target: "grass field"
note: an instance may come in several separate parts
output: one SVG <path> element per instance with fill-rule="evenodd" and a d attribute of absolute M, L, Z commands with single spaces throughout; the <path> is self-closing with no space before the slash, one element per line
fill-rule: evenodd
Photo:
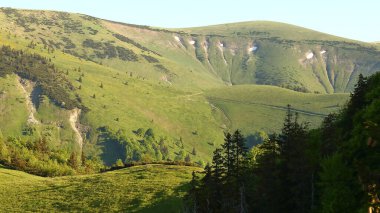
<path fill-rule="evenodd" d="M 138 166 L 100 174 L 92 175 L 54 178 L 44 178 L 27 174 L 23 172 L 7 169 L 0 166 L 0 211 L 9 212 L 180 212 L 182 205 L 182 198 L 187 190 L 193 169 L 198 172 L 200 168 L 190 167 L 155 165 L 147 165 L 145 166 Z"/>
<path fill-rule="evenodd" d="M 226 88 L 210 90 L 205 93 L 211 103 L 224 112 L 226 116 L 230 121 L 230 129 L 241 129 L 246 135 L 258 131 L 264 131 L 268 133 L 279 131 L 282 126 L 282 122 L 285 117 L 287 103 L 290 104 L 294 112 L 298 113 L 301 121 L 306 121 L 310 123 L 310 127 L 314 128 L 319 126 L 322 120 L 327 114 L 338 111 L 348 99 L 348 94 L 314 94 L 302 93 L 271 86 L 243 85 Z"/>

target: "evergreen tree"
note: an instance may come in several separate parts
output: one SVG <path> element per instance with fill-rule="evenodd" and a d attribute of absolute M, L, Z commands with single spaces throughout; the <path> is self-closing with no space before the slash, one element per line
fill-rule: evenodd
<path fill-rule="evenodd" d="M 293 114 L 289 104 L 282 131 L 279 137 L 279 142 L 281 149 L 281 157 L 282 161 L 280 173 L 280 177 L 282 181 L 282 185 L 284 196 L 288 195 L 283 201 L 283 211 L 306 212 L 311 209 L 311 191 L 310 193 L 312 174 L 309 159 L 306 153 L 308 140 L 307 129 L 307 124 L 300 124 L 298 121 L 298 114 Z"/>
<path fill-rule="evenodd" d="M 225 159 L 224 160 L 224 166 L 226 169 L 227 176 L 233 176 L 235 163 L 235 145 L 231 134 L 229 132 L 225 134 L 224 144 L 222 146 L 224 154 Z"/>
<path fill-rule="evenodd" d="M 281 212 L 281 205 L 280 201 L 283 199 L 279 196 L 282 196 L 281 189 L 282 191 L 281 180 L 279 179 L 280 169 L 279 165 L 280 163 L 280 153 L 279 146 L 277 143 L 277 135 L 271 135 L 260 147 L 262 154 L 258 156 L 257 161 L 257 166 L 253 170 L 256 180 L 255 185 L 252 186 L 251 190 L 254 192 L 251 199 L 253 204 L 254 209 L 259 212 Z"/>
<path fill-rule="evenodd" d="M 232 138 L 233 144 L 234 144 L 233 148 L 235 149 L 234 152 L 235 165 L 236 175 L 238 179 L 240 178 L 244 169 L 244 161 L 247 154 L 247 149 L 245 145 L 245 140 L 243 136 L 239 130 L 236 130 L 233 135 Z"/>
<path fill-rule="evenodd" d="M 225 173 L 225 168 L 224 170 L 223 161 L 222 150 L 221 148 L 217 148 L 214 152 L 212 163 L 211 179 L 213 184 L 212 187 L 212 193 L 210 199 L 210 207 L 216 211 L 218 211 L 217 212 L 222 210 L 223 200 L 222 192 L 223 184 L 223 177 Z"/>
<path fill-rule="evenodd" d="M 192 153 L 195 157 L 197 154 L 195 147 L 193 147 Z"/>
<path fill-rule="evenodd" d="M 82 148 L 81 157 L 81 162 L 82 166 L 85 166 L 86 162 L 86 157 L 84 152 Z"/>
<path fill-rule="evenodd" d="M 68 161 L 68 165 L 74 169 L 77 170 L 79 167 L 78 157 L 75 151 L 73 151 L 70 156 L 70 157 Z"/>

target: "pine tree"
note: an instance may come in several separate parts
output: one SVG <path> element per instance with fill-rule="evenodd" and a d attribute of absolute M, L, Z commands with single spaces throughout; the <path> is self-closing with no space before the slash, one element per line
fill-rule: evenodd
<path fill-rule="evenodd" d="M 190 182 L 190 186 L 189 195 L 188 200 L 189 198 L 192 207 L 191 212 L 197 212 L 198 206 L 197 192 L 198 178 L 196 175 L 195 171 L 193 171 L 192 174 L 192 180 Z"/>
<path fill-rule="evenodd" d="M 235 164 L 236 175 L 239 180 L 240 177 L 243 169 L 242 168 L 244 163 L 243 162 L 245 158 L 247 153 L 247 149 L 245 146 L 245 141 L 244 137 L 239 130 L 236 130 L 233 135 L 232 138 L 232 139 L 234 146 L 233 146 L 235 150 L 234 153 L 235 156 L 234 157 L 236 165 Z"/>
<path fill-rule="evenodd" d="M 74 169 L 76 170 L 77 168 L 78 170 L 79 164 L 77 155 L 75 151 L 73 151 L 70 156 L 69 160 L 68 161 L 68 165 Z"/>
<path fill-rule="evenodd" d="M 212 182 L 213 183 L 212 192 L 211 199 L 210 197 L 211 208 L 218 212 L 219 211 L 221 211 L 223 199 L 222 193 L 223 183 L 223 177 L 225 173 L 225 170 L 223 166 L 224 160 L 223 161 L 222 151 L 224 151 L 220 148 L 217 148 L 214 152 L 211 176 Z"/>
<path fill-rule="evenodd" d="M 234 171 L 235 159 L 235 145 L 232 138 L 232 135 L 228 132 L 229 133 L 225 133 L 225 135 L 224 144 L 222 145 L 224 153 L 224 156 L 225 158 L 223 162 L 224 162 L 224 167 L 226 168 L 227 172 L 227 176 L 233 176 Z"/>
<path fill-rule="evenodd" d="M 192 153 L 195 157 L 197 154 L 195 147 L 193 147 Z"/>
<path fill-rule="evenodd" d="M 280 165 L 281 169 L 279 175 L 282 182 L 282 191 L 286 197 L 283 201 L 283 211 L 304 212 L 310 210 L 311 195 L 310 188 L 311 190 L 312 168 L 309 157 L 307 155 L 307 124 L 300 124 L 298 121 L 298 114 L 292 112 L 289 105 L 283 128 L 279 138 L 279 142 L 281 149 L 281 158 L 282 164 Z"/>
<path fill-rule="evenodd" d="M 84 152 L 82 148 L 81 157 L 81 161 L 83 167 L 86 163 L 86 157 Z"/>
<path fill-rule="evenodd" d="M 280 171 L 279 163 L 280 153 L 279 146 L 277 143 L 277 135 L 270 135 L 268 139 L 264 141 L 260 147 L 263 153 L 257 157 L 257 166 L 253 170 L 256 179 L 254 187 L 255 189 L 251 199 L 255 202 L 252 202 L 254 210 L 260 212 L 281 212 L 280 209 L 281 204 L 280 204 L 282 192 L 281 181 L 279 177 Z"/>
<path fill-rule="evenodd" d="M 186 163 L 190 163 L 191 162 L 191 158 L 189 154 L 187 154 L 184 160 L 185 160 Z"/>

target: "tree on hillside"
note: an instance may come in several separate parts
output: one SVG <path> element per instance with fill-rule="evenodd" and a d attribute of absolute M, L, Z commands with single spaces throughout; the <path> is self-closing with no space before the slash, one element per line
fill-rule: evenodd
<path fill-rule="evenodd" d="M 142 137 L 144 132 L 145 132 L 144 128 L 140 128 L 136 130 L 135 133 L 136 135 Z"/>
<path fill-rule="evenodd" d="M 235 152 L 234 150 L 234 156 L 236 164 L 236 175 L 239 181 L 242 174 L 244 165 L 244 161 L 247 153 L 247 149 L 245 145 L 245 140 L 243 136 L 240 131 L 241 130 L 236 130 L 233 135 L 232 138 L 234 145 Z"/>
<path fill-rule="evenodd" d="M 286 211 L 294 210 L 298 212 L 305 212 L 311 209 L 311 205 L 310 201 L 312 200 L 310 191 L 311 187 L 312 174 L 309 157 L 307 155 L 306 151 L 308 148 L 308 139 L 307 124 L 298 123 L 298 114 L 292 112 L 290 105 L 288 105 L 287 113 L 284 121 L 284 125 L 281 133 L 279 136 L 279 143 L 281 150 L 281 156 L 282 162 L 280 176 L 283 182 L 283 188 L 288 190 L 284 195 L 289 195 L 283 203 L 285 212 Z"/>
<path fill-rule="evenodd" d="M 195 147 L 193 147 L 192 154 L 192 155 L 196 156 L 197 155 L 197 151 L 196 151 Z"/>
<path fill-rule="evenodd" d="M 189 154 L 187 154 L 184 160 L 185 160 L 186 163 L 190 163 L 191 162 L 191 158 Z"/>
<path fill-rule="evenodd" d="M 236 145 L 233 140 L 232 136 L 229 132 L 225 134 L 224 144 L 222 146 L 224 154 L 225 160 L 222 162 L 224 162 L 224 166 L 226 169 L 227 175 L 231 177 L 234 171 L 233 168 L 236 163 L 235 162 L 235 147 Z"/>
<path fill-rule="evenodd" d="M 117 159 L 117 160 L 114 165 L 114 166 L 119 167 L 124 167 L 124 163 L 123 162 L 121 159 Z"/>
<path fill-rule="evenodd" d="M 225 169 L 223 165 L 223 161 L 222 150 L 221 148 L 217 148 L 214 152 L 213 158 L 212 161 L 211 179 L 213 184 L 212 185 L 212 192 L 213 190 L 210 200 L 212 209 L 215 209 L 215 211 L 220 211 L 222 210 L 223 200 L 222 189 L 223 181 L 223 177 L 225 173 Z"/>
<path fill-rule="evenodd" d="M 79 168 L 79 164 L 78 157 L 75 151 L 73 151 L 70 156 L 69 160 L 68 161 L 68 165 L 71 167 L 76 170 Z"/>
<path fill-rule="evenodd" d="M 281 180 L 279 180 L 280 170 L 280 153 L 279 146 L 277 142 L 277 135 L 271 135 L 268 139 L 264 141 L 260 148 L 262 152 L 256 159 L 257 166 L 254 167 L 253 170 L 256 180 L 255 184 L 252 185 L 251 191 L 253 191 L 251 196 L 251 200 L 254 200 L 253 204 L 253 208 L 259 212 L 281 212 L 281 206 L 280 201 L 283 199 L 280 197 L 282 193 Z"/>
<path fill-rule="evenodd" d="M 178 154 L 177 155 L 174 160 L 177 161 L 183 161 L 185 156 L 185 154 L 183 150 L 180 150 Z"/>
<path fill-rule="evenodd" d="M 153 138 L 155 137 L 155 134 L 153 129 L 152 128 L 148 128 L 145 133 L 144 136 L 146 138 L 150 137 Z"/>

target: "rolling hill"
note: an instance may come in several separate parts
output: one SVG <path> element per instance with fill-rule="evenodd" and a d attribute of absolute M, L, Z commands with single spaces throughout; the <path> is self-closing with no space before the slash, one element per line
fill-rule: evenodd
<path fill-rule="evenodd" d="M 7 169 L 0 166 L 0 191 L 1 189 L 0 197 L 1 211 L 16 212 L 33 212 L 37 211 L 50 212 L 70 212 L 74 211 L 85 212 L 97 211 L 118 212 L 175 212 L 182 208 L 182 198 L 186 192 L 191 176 L 193 170 L 198 170 L 200 168 L 188 167 L 153 165 L 144 165 L 100 174 L 70 177 L 44 178 L 27 174 L 23 172 Z"/>
<path fill-rule="evenodd" d="M 49 158 L 50 165 L 60 164 L 64 165 L 84 157 L 88 160 L 111 166 L 119 159 L 125 162 L 138 161 L 184 160 L 187 155 L 200 165 L 210 160 L 211 153 L 223 140 L 223 132 L 239 128 L 248 137 L 260 131 L 277 131 L 281 126 L 286 105 L 290 104 L 299 112 L 301 119 L 310 121 L 312 126 L 317 126 L 328 113 L 336 111 L 344 104 L 353 88 L 359 74 L 368 75 L 380 71 L 380 52 L 374 45 L 333 36 L 287 24 L 270 22 L 249 22 L 185 29 L 166 29 L 113 22 L 79 14 L 50 11 L 18 10 L 3 7 L 0 11 L 0 44 L 12 49 L 3 48 L 2 54 L 6 56 L 12 52 L 13 56 L 4 60 L 0 82 L 0 129 L 7 146 L 28 149 L 28 141 L 44 138 L 50 151 L 59 156 L 44 153 L 39 159 Z M 35 165 L 34 161 L 28 158 L 25 165 Z M 76 174 L 65 167 L 63 174 Z M 24 62 L 33 57 L 37 62 Z"/>

